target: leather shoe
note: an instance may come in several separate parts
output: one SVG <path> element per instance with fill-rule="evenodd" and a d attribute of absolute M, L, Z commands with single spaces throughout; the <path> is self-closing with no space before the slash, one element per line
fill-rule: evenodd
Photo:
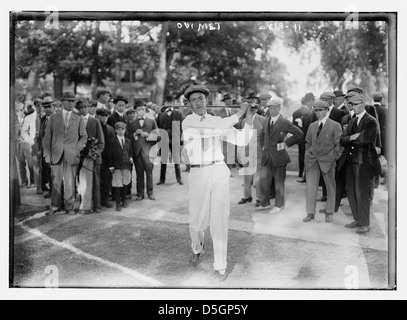
<path fill-rule="evenodd" d="M 239 204 L 243 204 L 248 202 L 252 202 L 252 197 L 247 197 L 249 198 L 243 198 L 237 203 Z"/>
<path fill-rule="evenodd" d="M 325 222 L 329 223 L 333 221 L 332 216 L 331 212 L 330 214 L 329 212 L 327 215 L 326 213 Z"/>
<path fill-rule="evenodd" d="M 261 202 L 258 198 L 255 203 L 255 207 L 257 207 L 261 206 Z"/>
<path fill-rule="evenodd" d="M 121 211 L 121 205 L 120 204 L 116 204 L 116 211 Z"/>
<path fill-rule="evenodd" d="M 156 184 L 159 185 L 164 184 L 166 182 L 164 181 L 160 181 Z"/>
<path fill-rule="evenodd" d="M 306 183 L 306 180 L 304 179 L 300 180 L 297 180 L 298 183 Z"/>
<path fill-rule="evenodd" d="M 128 206 L 128 205 L 127 201 L 123 201 L 125 202 L 122 202 L 122 206 L 123 208 L 127 208 Z"/>
<path fill-rule="evenodd" d="M 151 194 L 152 195 L 148 195 L 148 198 L 151 200 L 155 200 L 155 197 Z"/>
<path fill-rule="evenodd" d="M 303 222 L 309 222 L 314 219 L 314 214 L 307 214 L 307 215 L 303 220 Z"/>
<path fill-rule="evenodd" d="M 271 205 L 264 206 L 260 205 L 260 206 L 255 208 L 256 211 L 266 210 L 271 209 Z"/>
<path fill-rule="evenodd" d="M 352 223 L 348 224 L 345 225 L 345 228 L 354 228 L 359 227 L 359 225 L 358 221 L 353 221 Z"/>
<path fill-rule="evenodd" d="M 49 211 L 45 213 L 46 216 L 53 215 L 58 212 L 58 209 L 50 209 Z"/>
<path fill-rule="evenodd" d="M 132 199 L 131 195 L 126 195 L 125 199 L 126 197 L 126 200 L 131 200 Z"/>
<path fill-rule="evenodd" d="M 46 198 L 50 198 L 52 195 L 51 191 L 49 192 L 43 196 Z"/>
<path fill-rule="evenodd" d="M 101 208 L 96 208 L 92 211 L 95 213 L 101 213 Z"/>
<path fill-rule="evenodd" d="M 184 184 L 181 180 L 179 181 L 178 182 L 179 185 L 183 185 Z"/>
<path fill-rule="evenodd" d="M 43 194 L 43 192 L 41 188 L 39 187 L 37 187 L 36 193 L 39 194 Z"/>
<path fill-rule="evenodd" d="M 75 215 L 78 213 L 73 210 L 65 210 L 65 214 L 70 215 Z"/>
<path fill-rule="evenodd" d="M 135 200 L 136 201 L 140 201 L 144 199 L 144 197 L 142 196 L 137 196 Z"/>
<path fill-rule="evenodd" d="M 326 202 L 327 201 L 327 197 L 326 196 L 322 196 L 322 197 L 316 200 L 319 202 Z"/>
<path fill-rule="evenodd" d="M 101 206 L 103 206 L 107 208 L 111 208 L 114 206 L 112 204 L 106 201 L 106 202 L 101 203 Z"/>
<path fill-rule="evenodd" d="M 367 226 L 363 226 L 359 228 L 356 232 L 358 234 L 362 235 L 367 234 L 370 230 L 371 229 Z"/>

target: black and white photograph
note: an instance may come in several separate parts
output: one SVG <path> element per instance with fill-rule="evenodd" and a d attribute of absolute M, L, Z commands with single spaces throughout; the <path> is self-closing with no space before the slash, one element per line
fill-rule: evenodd
<path fill-rule="evenodd" d="M 141 299 L 152 299 L 162 293 L 170 297 L 170 289 L 179 291 L 181 296 L 227 299 L 228 292 L 252 294 L 258 298 L 293 292 L 306 295 L 311 291 L 321 297 L 336 291 L 342 294 L 398 293 L 397 281 L 404 278 L 398 265 L 404 254 L 396 254 L 401 233 L 403 194 L 399 187 L 402 165 L 396 154 L 403 152 L 400 101 L 399 65 L 402 59 L 398 9 L 370 9 L 350 3 L 320 10 L 315 6 L 275 10 L 265 4 L 218 10 L 204 5 L 192 11 L 192 4 L 138 9 L 125 2 L 124 7 L 87 8 L 55 4 L 9 8 L 8 54 L 2 57 L 8 65 L 8 120 L 9 158 L 3 165 L 8 173 L 9 212 L 3 214 L 6 245 L 4 251 L 8 289 L 14 297 L 28 289 L 40 289 L 50 295 L 69 289 L 94 289 L 96 295 L 116 289 L 129 289 Z"/>

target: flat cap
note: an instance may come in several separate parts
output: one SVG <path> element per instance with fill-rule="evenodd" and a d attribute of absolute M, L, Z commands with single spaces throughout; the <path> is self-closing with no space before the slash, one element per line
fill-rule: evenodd
<path fill-rule="evenodd" d="M 313 109 L 327 109 L 329 108 L 329 104 L 326 102 L 322 100 L 319 100 L 315 102 L 313 106 Z"/>
<path fill-rule="evenodd" d="M 359 93 L 355 91 L 350 91 L 352 92 L 347 92 L 346 96 L 345 94 L 345 99 L 346 99 L 350 100 L 348 99 L 355 95 L 359 94 Z"/>
<path fill-rule="evenodd" d="M 332 92 L 325 92 L 321 94 L 320 99 L 324 99 L 322 100 L 328 99 L 332 99 L 336 97 Z"/>
<path fill-rule="evenodd" d="M 208 88 L 206 86 L 202 85 L 192 85 L 185 90 L 184 94 L 185 98 L 189 100 L 189 98 L 192 93 L 199 92 L 203 93 L 206 97 L 208 96 L 210 92 Z"/>
<path fill-rule="evenodd" d="M 271 99 L 272 97 L 270 94 L 266 93 L 265 94 L 261 94 L 260 97 L 260 99 Z"/>
<path fill-rule="evenodd" d="M 364 92 L 362 88 L 358 87 L 353 87 L 349 89 L 348 89 L 347 93 L 352 92 L 356 92 L 360 94 L 363 94 Z"/>
<path fill-rule="evenodd" d="M 126 114 L 133 113 L 137 112 L 136 111 L 134 107 L 130 107 L 126 110 Z"/>
<path fill-rule="evenodd" d="M 115 123 L 115 129 L 122 128 L 122 129 L 126 129 L 126 124 L 123 122 L 119 122 Z"/>
<path fill-rule="evenodd" d="M 108 116 L 112 113 L 108 111 L 110 110 L 108 110 L 104 108 L 101 108 L 96 110 L 96 115 L 103 116 Z"/>
<path fill-rule="evenodd" d="M 334 97 L 340 97 L 345 96 L 345 95 L 342 90 L 336 90 L 332 93 L 336 96 Z"/>
<path fill-rule="evenodd" d="M 272 106 L 281 107 L 281 102 L 277 99 L 272 99 L 272 101 L 271 99 L 267 105 L 268 106 Z"/>
<path fill-rule="evenodd" d="M 348 100 L 348 101 L 353 104 L 357 104 L 364 103 L 365 101 L 365 96 L 362 94 L 357 94 L 353 96 Z"/>

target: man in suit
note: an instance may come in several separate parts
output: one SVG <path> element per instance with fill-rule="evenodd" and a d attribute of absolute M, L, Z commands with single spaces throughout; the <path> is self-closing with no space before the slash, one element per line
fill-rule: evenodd
<path fill-rule="evenodd" d="M 96 118 L 100 122 L 104 138 L 105 145 L 101 155 L 102 162 L 100 168 L 100 184 L 101 206 L 108 208 L 112 208 L 113 206 L 109 201 L 110 194 L 112 181 L 112 174 L 110 170 L 112 160 L 111 155 L 111 142 L 115 136 L 115 132 L 113 128 L 107 124 L 107 119 L 110 114 L 108 110 L 103 108 L 104 109 L 96 109 Z"/>
<path fill-rule="evenodd" d="M 51 192 L 52 188 L 51 170 L 50 166 L 46 164 L 43 156 L 44 152 L 43 151 L 43 141 L 45 134 L 47 125 L 50 117 L 54 112 L 53 101 L 52 97 L 48 96 L 43 99 L 42 107 L 45 113 L 43 117 L 41 117 L 40 122 L 40 129 L 39 138 L 41 154 L 42 166 L 42 187 L 44 192 L 47 182 L 49 186 L 49 192 L 43 197 L 50 198 L 52 194 Z"/>
<path fill-rule="evenodd" d="M 262 111 L 261 115 L 264 117 L 266 117 L 270 116 L 269 105 L 270 100 L 272 97 L 270 94 L 266 93 L 265 94 L 261 94 L 259 98 L 260 102 L 259 105 L 259 109 L 263 110 Z"/>
<path fill-rule="evenodd" d="M 134 105 L 137 115 L 137 119 L 129 124 L 129 137 L 132 143 L 133 157 L 135 163 L 137 178 L 137 195 L 136 200 L 139 201 L 144 199 L 145 182 L 144 177 L 146 174 L 146 187 L 147 195 L 150 200 L 155 200 L 153 193 L 153 179 L 152 175 L 154 163 L 154 159 L 150 156 L 150 151 L 153 145 L 157 142 L 159 134 L 158 128 L 156 122 L 146 117 L 145 112 L 146 109 L 144 101 L 140 100 L 136 100 Z"/>
<path fill-rule="evenodd" d="M 334 107 L 344 112 L 345 112 L 346 115 L 349 111 L 345 103 L 345 95 L 342 90 L 336 90 L 332 93 L 335 95 L 334 102 Z"/>
<path fill-rule="evenodd" d="M 319 120 L 310 125 L 306 136 L 305 168 L 307 177 L 306 206 L 307 215 L 302 221 L 308 222 L 314 219 L 316 209 L 317 191 L 321 174 L 325 182 L 327 190 L 327 202 L 325 212 L 326 213 L 325 222 L 331 222 L 334 210 L 335 198 L 335 174 L 336 160 L 338 160 L 341 154 L 340 138 L 342 133 L 340 124 L 328 118 L 328 111 L 329 105 L 324 101 L 317 101 L 314 105 L 314 110 Z"/>
<path fill-rule="evenodd" d="M 244 176 L 244 197 L 237 204 L 243 204 L 248 202 L 252 202 L 252 187 L 254 182 L 256 189 L 256 200 L 255 204 L 258 208 L 261 204 L 261 190 L 259 182 L 260 178 L 259 174 L 259 170 L 263 153 L 260 141 L 260 133 L 263 128 L 264 122 L 266 118 L 258 114 L 257 113 L 255 107 L 252 118 L 252 125 L 256 133 L 250 140 L 248 145 L 243 147 L 238 147 L 238 155 L 239 161 L 243 166 L 243 171 L 248 172 Z M 246 122 L 245 116 L 240 122 L 239 128 L 243 128 Z"/>
<path fill-rule="evenodd" d="M 181 163 L 181 134 L 182 136 L 181 124 L 184 119 L 183 114 L 179 111 L 174 109 L 172 102 L 173 101 L 171 96 L 166 98 L 166 104 L 163 108 L 161 113 L 158 114 L 157 119 L 157 124 L 159 129 L 164 130 L 168 133 L 169 143 L 169 149 L 167 148 L 161 149 L 161 160 L 160 179 L 157 185 L 164 184 L 166 179 L 166 175 L 167 163 L 172 157 L 172 161 L 174 164 L 175 170 L 176 180 L 178 184 L 183 185 L 181 178 L 180 161 Z M 169 157 L 169 150 L 171 153 L 171 157 Z"/>
<path fill-rule="evenodd" d="M 366 234 L 370 229 L 370 205 L 372 198 L 373 182 L 374 176 L 380 173 L 380 165 L 376 148 L 376 139 L 378 139 L 378 124 L 376 120 L 365 111 L 365 98 L 363 94 L 358 94 L 353 96 L 349 99 L 349 103 L 352 104 L 356 117 L 350 121 L 340 140 L 341 145 L 345 147 L 339 163 L 339 169 L 346 164 L 346 185 L 348 194 L 348 198 L 354 220 L 352 223 L 345 225 L 346 228 L 359 228 L 356 232 L 359 234 Z"/>
<path fill-rule="evenodd" d="M 63 180 L 64 192 L 64 205 L 66 214 L 75 214 L 74 210 L 75 188 L 75 178 L 80 159 L 80 152 L 84 149 L 87 139 L 87 135 L 84 122 L 79 115 L 72 112 L 75 101 L 75 95 L 71 92 L 65 92 L 61 100 L 63 107 L 62 111 L 53 115 L 49 118 L 43 142 L 44 156 L 46 163 L 51 165 L 52 183 L 51 210 L 46 214 L 53 214 L 61 208 L 61 189 Z"/>
<path fill-rule="evenodd" d="M 334 213 L 338 212 L 341 202 L 342 198 L 346 197 L 346 167 L 345 165 L 340 168 L 337 165 L 336 176 L 335 178 L 336 182 L 335 208 Z M 353 96 L 358 94 L 357 92 L 353 91 L 346 94 L 344 102 L 348 111 L 348 113 L 343 117 L 341 122 L 342 132 L 345 131 L 349 123 L 356 115 L 353 109 L 353 105 L 349 103 L 349 99 Z M 338 162 L 339 165 L 339 159 Z"/>
<path fill-rule="evenodd" d="M 320 95 L 320 100 L 327 102 L 329 106 L 328 113 L 328 117 L 333 120 L 339 123 L 340 124 L 342 120 L 342 118 L 346 115 L 345 111 L 339 110 L 340 109 L 334 107 L 334 102 L 335 96 L 333 93 L 329 92 L 325 92 Z M 322 185 L 322 197 L 317 200 L 317 201 L 326 202 L 327 200 L 327 189 L 324 181 L 321 176 L 320 183 L 321 187 Z M 311 123 L 317 121 L 317 117 L 314 111 L 311 114 L 312 120 L 311 118 Z"/>
<path fill-rule="evenodd" d="M 125 111 L 125 107 L 128 102 L 123 96 L 116 96 L 114 99 L 114 110 L 112 114 L 108 117 L 107 124 L 114 128 L 115 127 L 115 123 L 119 122 L 123 122 L 126 123 L 126 120 L 124 112 Z"/>
<path fill-rule="evenodd" d="M 306 183 L 305 175 L 303 177 L 304 169 L 305 144 L 306 131 L 304 131 L 303 118 L 311 113 L 311 109 L 315 101 L 315 98 L 312 92 L 310 92 L 305 94 L 301 101 L 302 106 L 298 109 L 294 111 L 292 116 L 293 118 L 292 123 L 303 131 L 303 139 L 298 145 L 298 151 L 299 173 L 298 177 L 303 178 L 297 181 L 301 183 Z"/>
<path fill-rule="evenodd" d="M 269 195 L 272 178 L 274 178 L 276 191 L 275 206 L 270 212 L 272 214 L 281 212 L 285 204 L 285 189 L 286 167 L 290 159 L 285 147 L 289 147 L 300 142 L 303 136 L 302 131 L 288 120 L 280 116 L 281 104 L 277 99 L 270 102 L 270 116 L 265 119 L 263 127 L 260 133 L 260 143 L 263 149 L 263 154 L 260 169 L 260 185 L 262 198 L 261 201 L 261 206 L 257 207 L 258 210 L 263 210 L 271 208 Z M 288 133 L 293 135 L 285 140 Z"/>
<path fill-rule="evenodd" d="M 81 165 L 79 175 L 79 186 L 81 198 L 81 203 L 79 209 L 79 214 L 89 214 L 93 211 L 95 213 L 101 213 L 100 184 L 100 168 L 102 161 L 101 154 L 105 146 L 104 136 L 100 122 L 96 119 L 92 118 L 88 112 L 88 102 L 84 99 L 79 99 L 76 104 L 76 108 L 79 112 L 85 124 L 86 130 L 88 137 L 88 142 L 85 148 L 81 152 Z"/>

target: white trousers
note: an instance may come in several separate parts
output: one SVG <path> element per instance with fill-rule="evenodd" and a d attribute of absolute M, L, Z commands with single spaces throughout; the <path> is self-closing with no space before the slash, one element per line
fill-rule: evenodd
<path fill-rule="evenodd" d="M 193 252 L 197 254 L 201 252 L 204 244 L 204 232 L 209 225 L 210 231 L 213 244 L 214 256 L 214 269 L 219 270 L 226 269 L 227 262 L 228 221 L 230 213 L 230 204 L 229 183 L 230 171 L 224 161 L 213 165 L 200 168 L 191 168 L 189 176 L 189 227 L 192 244 L 191 244 Z"/>

